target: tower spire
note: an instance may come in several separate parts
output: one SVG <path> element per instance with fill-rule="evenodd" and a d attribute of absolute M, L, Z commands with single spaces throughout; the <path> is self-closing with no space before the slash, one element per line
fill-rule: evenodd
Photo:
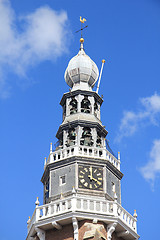
<path fill-rule="evenodd" d="M 84 52 L 83 47 L 84 40 L 82 36 L 83 25 L 86 20 L 80 16 L 81 27 L 80 50 L 77 55 L 71 59 L 65 72 L 65 81 L 72 89 L 63 95 L 60 104 L 63 109 L 63 118 L 56 135 L 58 142 L 56 149 L 52 149 L 51 143 L 49 155 L 45 163 L 44 172 L 41 180 L 44 188 L 43 192 L 43 205 L 39 205 L 39 201 L 37 197 L 35 210 L 32 216 L 28 222 L 28 235 L 26 240 L 34 238 L 42 240 L 47 239 L 70 239 L 74 240 L 93 239 L 112 239 L 112 234 L 114 234 L 114 239 L 119 240 L 124 236 L 126 240 L 138 240 L 137 227 L 137 216 L 136 211 L 133 216 L 126 211 L 121 205 L 121 180 L 123 175 L 120 169 L 120 156 L 117 158 L 109 148 L 106 148 L 105 140 L 108 133 L 101 121 L 101 107 L 103 100 L 96 92 L 92 90 L 98 78 L 99 74 L 97 66 L 89 56 Z M 104 63 L 103 59 L 100 77 L 101 78 Z"/>

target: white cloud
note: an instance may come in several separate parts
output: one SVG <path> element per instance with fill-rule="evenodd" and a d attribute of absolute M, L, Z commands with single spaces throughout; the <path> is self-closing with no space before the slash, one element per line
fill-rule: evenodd
<path fill-rule="evenodd" d="M 154 140 L 152 149 L 151 150 L 149 156 L 150 157 L 148 162 L 144 167 L 140 168 L 140 171 L 142 175 L 145 179 L 151 183 L 152 187 L 153 187 L 156 176 L 160 174 L 160 139 L 156 139 L 158 140 Z"/>
<path fill-rule="evenodd" d="M 160 112 L 160 96 L 155 93 L 154 95 L 150 97 L 142 98 L 141 99 L 142 104 L 145 106 L 148 111 L 156 113 L 156 112 Z"/>
<path fill-rule="evenodd" d="M 116 141 L 120 141 L 123 137 L 127 137 L 131 136 L 140 128 L 145 126 L 149 124 L 157 125 L 158 127 L 160 120 L 160 94 L 159 96 L 156 92 L 155 94 L 149 97 L 143 98 L 140 99 L 141 108 L 137 111 L 124 111 L 123 116 L 121 120 L 119 129 L 117 137 L 116 136 Z"/>
<path fill-rule="evenodd" d="M 8 0 L 0 0 L 0 97 L 4 97 L 8 95 L 6 86 L 7 84 L 7 72 L 10 71 L 15 73 L 22 77 L 24 77 L 28 68 L 42 61 L 47 60 L 54 60 L 61 55 L 67 51 L 68 47 L 69 32 L 69 28 L 67 24 L 68 17 L 66 12 L 62 11 L 58 12 L 54 10 L 47 6 L 40 7 L 33 12 L 25 16 L 17 17 Z"/>

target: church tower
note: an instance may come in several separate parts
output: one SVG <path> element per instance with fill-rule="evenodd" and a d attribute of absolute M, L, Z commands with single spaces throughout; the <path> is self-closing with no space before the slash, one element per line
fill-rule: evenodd
<path fill-rule="evenodd" d="M 35 210 L 32 216 L 28 221 L 28 233 L 27 240 L 109 240 L 138 239 L 137 228 L 137 215 L 135 211 L 133 216 L 124 209 L 121 204 L 121 180 L 123 176 L 120 170 L 120 153 L 117 158 L 111 150 L 106 141 L 107 131 L 101 121 L 101 116 L 100 111 L 103 100 L 96 92 L 92 90 L 98 78 L 99 74 L 97 66 L 85 52 L 83 47 L 84 39 L 80 38 L 80 49 L 77 55 L 71 59 L 65 72 L 65 82 L 70 86 L 70 91 L 64 94 L 60 103 L 63 109 L 63 120 L 56 134 L 58 141 L 55 151 L 50 144 L 50 153 L 48 159 L 45 161 L 44 172 L 41 180 L 44 187 L 44 194 L 43 205 L 40 205 L 37 197 Z"/>

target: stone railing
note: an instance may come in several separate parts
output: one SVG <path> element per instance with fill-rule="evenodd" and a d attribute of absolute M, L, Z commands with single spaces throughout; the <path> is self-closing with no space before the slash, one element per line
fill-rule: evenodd
<path fill-rule="evenodd" d="M 37 206 L 29 223 L 28 224 L 28 232 L 29 232 L 33 224 L 45 219 L 58 216 L 62 214 L 72 212 L 77 213 L 79 212 L 84 214 L 85 217 L 85 213 L 101 215 L 106 216 L 111 216 L 119 218 L 119 219 L 135 232 L 137 232 L 137 228 L 136 226 L 137 222 L 136 218 L 135 218 L 124 209 L 115 201 L 99 200 L 95 200 L 91 198 L 90 199 L 86 199 L 83 197 L 71 196 L 73 197 L 69 197 L 66 199 L 58 200 L 41 206 Z"/>
<path fill-rule="evenodd" d="M 120 160 L 115 157 L 106 149 L 92 147 L 84 146 L 73 146 L 63 149 L 59 149 L 55 151 L 50 153 L 49 157 L 46 164 L 65 159 L 69 157 L 76 156 L 81 156 L 93 158 L 97 158 L 107 160 L 113 164 L 119 171 L 120 169 Z"/>
<path fill-rule="evenodd" d="M 121 205 L 117 204 L 117 213 L 119 218 L 127 225 L 131 228 L 136 232 L 137 232 L 137 222 L 136 218 L 135 218 L 122 207 Z"/>

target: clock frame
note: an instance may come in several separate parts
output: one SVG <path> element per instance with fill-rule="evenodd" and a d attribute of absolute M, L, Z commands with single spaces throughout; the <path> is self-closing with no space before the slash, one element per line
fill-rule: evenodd
<path fill-rule="evenodd" d="M 102 191 L 103 189 L 103 168 L 99 167 L 91 166 L 93 165 L 88 166 L 84 166 L 80 165 L 78 167 L 78 187 L 83 189 L 96 190 Z"/>

